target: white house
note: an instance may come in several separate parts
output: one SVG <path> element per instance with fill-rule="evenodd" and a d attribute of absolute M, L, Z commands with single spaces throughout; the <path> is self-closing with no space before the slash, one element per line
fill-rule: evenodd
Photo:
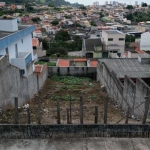
<path fill-rule="evenodd" d="M 144 32 L 146 33 L 142 33 L 141 36 L 140 45 L 140 49 L 146 51 L 150 50 L 150 32 Z"/>
<path fill-rule="evenodd" d="M 111 58 L 115 58 L 122 57 L 124 53 L 125 45 L 125 34 L 117 30 L 102 30 L 102 35 L 101 39 L 104 47 L 102 48 L 106 51 L 109 51 L 109 57 Z"/>
<path fill-rule="evenodd" d="M 10 64 L 19 68 L 22 73 L 23 76 L 28 77 L 32 72 L 33 74 L 33 61 L 36 57 L 37 58 L 33 53 L 32 42 L 32 33 L 35 29 L 35 27 L 31 25 L 19 26 L 18 27 L 17 19 L 15 18 L 6 18 L 4 19 L 0 19 L 0 55 L 4 55 L 8 54 L 9 56 L 9 60 Z"/>

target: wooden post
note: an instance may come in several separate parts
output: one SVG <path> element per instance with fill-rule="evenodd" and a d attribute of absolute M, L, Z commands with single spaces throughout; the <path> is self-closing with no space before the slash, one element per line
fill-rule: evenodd
<path fill-rule="evenodd" d="M 58 98 L 57 101 L 57 124 L 60 124 L 60 102 Z"/>
<path fill-rule="evenodd" d="M 67 113 L 67 124 L 70 124 L 70 121 L 69 116 L 70 118 L 69 113 L 69 109 L 66 109 Z"/>
<path fill-rule="evenodd" d="M 70 96 L 70 120 L 69 121 L 71 125 L 72 121 L 72 111 L 71 108 L 72 110 L 71 103 L 71 94 Z"/>
<path fill-rule="evenodd" d="M 83 97 L 81 95 L 80 100 L 80 124 L 83 124 Z"/>
<path fill-rule="evenodd" d="M 28 124 L 30 124 L 30 110 L 31 109 L 27 108 L 27 112 Z"/>
<path fill-rule="evenodd" d="M 99 123 L 98 122 L 98 108 L 99 107 L 95 106 L 95 124 Z"/>
<path fill-rule="evenodd" d="M 107 118 L 108 106 L 108 97 L 106 96 L 104 100 L 104 124 L 107 124 Z"/>
<path fill-rule="evenodd" d="M 18 99 L 19 98 L 15 97 L 15 112 L 14 116 L 15 120 L 15 124 L 18 124 Z"/>
<path fill-rule="evenodd" d="M 129 124 L 128 123 L 130 112 L 130 108 L 129 106 L 127 110 L 126 117 L 125 124 Z"/>
<path fill-rule="evenodd" d="M 38 94 L 38 124 L 41 124 L 41 100 Z"/>
<path fill-rule="evenodd" d="M 150 99 L 150 91 L 147 93 L 149 93 L 147 97 L 146 98 L 145 105 L 145 109 L 142 123 L 143 124 L 147 123 L 146 122 L 147 116 L 149 111 Z"/>

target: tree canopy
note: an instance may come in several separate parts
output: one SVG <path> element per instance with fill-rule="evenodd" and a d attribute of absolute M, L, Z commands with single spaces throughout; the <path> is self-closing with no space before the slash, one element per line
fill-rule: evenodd
<path fill-rule="evenodd" d="M 147 3 L 143 3 L 142 6 L 143 7 L 147 7 L 148 6 Z"/>
<path fill-rule="evenodd" d="M 58 20 L 54 20 L 50 23 L 55 26 L 59 24 L 59 21 Z"/>
<path fill-rule="evenodd" d="M 67 41 L 71 39 L 70 36 L 71 35 L 67 32 L 69 31 L 61 30 L 60 31 L 59 30 L 55 36 L 55 40 L 60 41 Z"/>
<path fill-rule="evenodd" d="M 129 9 L 130 10 L 135 8 L 131 5 L 127 5 L 126 9 Z"/>

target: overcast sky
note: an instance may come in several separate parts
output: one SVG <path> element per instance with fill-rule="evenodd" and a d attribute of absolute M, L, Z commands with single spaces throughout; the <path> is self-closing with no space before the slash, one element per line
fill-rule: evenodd
<path fill-rule="evenodd" d="M 138 1 L 138 4 L 141 4 L 141 2 L 146 2 L 144 3 L 150 4 L 150 0 L 69 0 L 65 0 L 71 2 L 72 3 L 76 3 L 77 2 L 81 4 L 87 5 L 91 5 L 94 3 L 92 2 L 98 1 L 100 5 L 105 4 L 105 1 L 109 1 L 107 2 L 114 1 L 118 1 L 118 2 L 130 4 L 130 1 L 131 1 L 131 4 L 135 4 L 135 1 Z"/>

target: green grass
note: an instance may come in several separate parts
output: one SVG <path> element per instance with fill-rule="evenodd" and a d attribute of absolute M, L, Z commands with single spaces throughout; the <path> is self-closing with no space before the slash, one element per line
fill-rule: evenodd
<path fill-rule="evenodd" d="M 81 77 L 67 76 L 59 76 L 55 75 L 50 78 L 54 81 L 61 82 L 67 85 L 81 85 L 85 83 L 86 82 L 91 82 L 93 81 L 89 78 Z M 73 87 L 68 87 L 71 88 Z"/>
<path fill-rule="evenodd" d="M 35 62 L 35 64 L 47 64 L 49 66 L 56 66 L 56 63 L 54 62 L 49 62 L 37 61 L 39 62 Z"/>

